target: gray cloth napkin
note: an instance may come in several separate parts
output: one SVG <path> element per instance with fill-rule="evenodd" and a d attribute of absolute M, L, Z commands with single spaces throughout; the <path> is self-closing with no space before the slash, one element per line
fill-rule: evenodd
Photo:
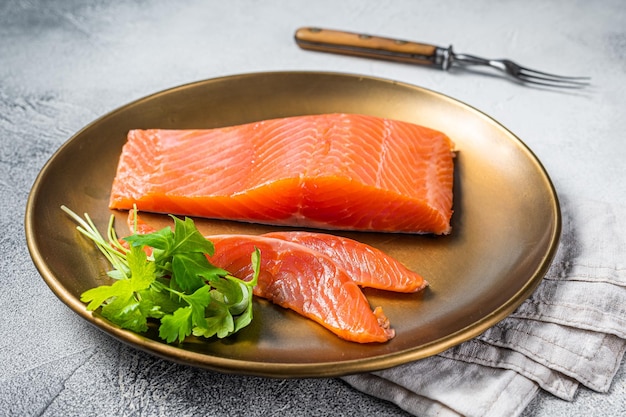
<path fill-rule="evenodd" d="M 547 274 L 534 293 L 511 315 L 476 338 L 429 358 L 383 371 L 343 377 L 347 383 L 368 394 L 391 401 L 410 413 L 421 416 L 515 416 L 520 414 L 541 388 L 563 400 L 572 400 L 580 384 L 599 392 L 607 392 L 626 349 L 626 237 L 626 207 L 599 201 L 576 202 L 561 197 L 563 228 L 559 249 Z"/>

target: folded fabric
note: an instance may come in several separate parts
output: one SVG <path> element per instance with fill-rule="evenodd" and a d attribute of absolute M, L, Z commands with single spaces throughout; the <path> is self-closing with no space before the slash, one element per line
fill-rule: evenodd
<path fill-rule="evenodd" d="M 621 259 L 626 250 L 626 207 L 597 201 L 587 201 L 575 204 L 562 198 L 563 231 L 558 251 L 548 272 L 534 293 L 511 315 L 479 336 L 433 357 L 375 373 L 348 376 L 343 379 L 356 388 L 371 395 L 391 401 L 410 413 L 421 416 L 515 416 L 520 414 L 541 388 L 562 399 L 572 400 L 580 383 L 600 393 L 608 390 L 626 349 L 626 267 Z"/>
<path fill-rule="evenodd" d="M 343 377 L 344 381 L 363 392 L 393 402 L 406 411 L 417 416 L 435 416 L 440 417 L 473 416 L 496 417 L 519 415 L 534 397 L 538 389 L 537 385 L 514 371 L 488 367 L 434 356 L 429 358 L 381 372 Z"/>

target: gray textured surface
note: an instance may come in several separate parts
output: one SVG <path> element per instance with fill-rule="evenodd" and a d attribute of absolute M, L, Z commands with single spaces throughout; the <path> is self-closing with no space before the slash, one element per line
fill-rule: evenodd
<path fill-rule="evenodd" d="M 595 178 L 602 187 L 588 190 L 587 198 L 612 199 L 626 205 L 624 181 L 602 181 L 603 178 L 624 178 L 624 165 L 597 163 L 624 154 L 626 57 L 626 8 L 621 1 L 586 2 L 432 1 L 419 2 L 349 1 L 291 1 L 175 2 L 160 0 L 119 3 L 111 0 L 78 1 L 4 1 L 0 1 L 0 208 L 2 231 L 0 238 L 0 414 L 20 416 L 95 415 L 247 415 L 350 415 L 407 415 L 393 405 L 364 395 L 335 379 L 278 380 L 218 374 L 166 362 L 121 344 L 85 323 L 54 297 L 38 274 L 28 256 L 23 229 L 24 210 L 30 187 L 44 163 L 72 134 L 97 117 L 143 95 L 191 81 L 242 72 L 297 69 L 336 70 L 391 78 L 432 88 L 472 104 L 502 122 L 526 141 L 556 176 L 556 187 L 567 192 L 577 180 Z M 291 41 L 296 26 L 321 25 L 431 41 L 445 45 L 453 41 L 457 49 L 487 55 L 510 54 L 523 61 L 549 69 L 562 68 L 563 61 L 576 66 L 572 71 L 594 75 L 595 87 L 590 92 L 568 95 L 528 89 L 491 77 L 443 73 L 404 65 L 302 52 Z M 524 413 L 525 417 L 550 416 L 623 415 L 626 398 L 626 379 L 623 362 L 608 393 L 600 394 L 581 388 L 572 403 L 540 393 Z M 585 129 L 590 140 L 574 142 L 580 129 Z M 548 158 L 557 153 L 566 153 L 570 158 Z"/>

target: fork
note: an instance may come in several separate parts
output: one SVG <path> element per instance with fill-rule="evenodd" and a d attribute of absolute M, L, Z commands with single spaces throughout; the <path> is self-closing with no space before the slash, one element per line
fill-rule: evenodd
<path fill-rule="evenodd" d="M 433 45 L 377 36 L 311 27 L 302 27 L 295 32 L 296 43 L 303 49 L 390 60 L 425 65 L 448 71 L 454 65 L 465 68 L 473 66 L 487 66 L 503 72 L 513 79 L 523 84 L 532 84 L 549 87 L 570 88 L 582 88 L 590 84 L 590 77 L 566 76 L 552 74 L 527 68 L 507 59 L 488 59 L 466 54 L 458 54 L 454 52 L 452 46 L 445 48 Z"/>

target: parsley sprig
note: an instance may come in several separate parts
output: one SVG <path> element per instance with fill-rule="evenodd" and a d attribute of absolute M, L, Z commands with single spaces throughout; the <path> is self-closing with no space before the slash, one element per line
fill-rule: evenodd
<path fill-rule="evenodd" d="M 253 289 L 257 282 L 260 264 L 260 253 L 257 249 L 251 255 L 251 261 L 254 272 L 253 280 L 245 281 L 232 276 L 229 272 L 210 263 L 206 256 L 214 253 L 214 245 L 200 233 L 190 218 L 182 220 L 174 216 L 174 231 L 169 227 L 147 234 L 135 233 L 122 239 L 130 245 L 123 245 L 117 237 L 114 227 L 114 215 L 110 219 L 105 240 L 87 214 L 82 218 L 66 207 L 60 207 L 78 223 L 77 230 L 93 241 L 114 268 L 107 275 L 116 280 L 110 285 L 104 285 L 85 291 L 81 296 L 81 301 L 87 303 L 87 310 L 94 311 L 101 307 L 102 316 L 123 328 L 138 332 L 147 332 L 149 319 L 160 321 L 159 336 L 169 343 L 176 341 L 182 342 L 189 335 L 224 338 L 247 326 L 253 318 Z"/>

